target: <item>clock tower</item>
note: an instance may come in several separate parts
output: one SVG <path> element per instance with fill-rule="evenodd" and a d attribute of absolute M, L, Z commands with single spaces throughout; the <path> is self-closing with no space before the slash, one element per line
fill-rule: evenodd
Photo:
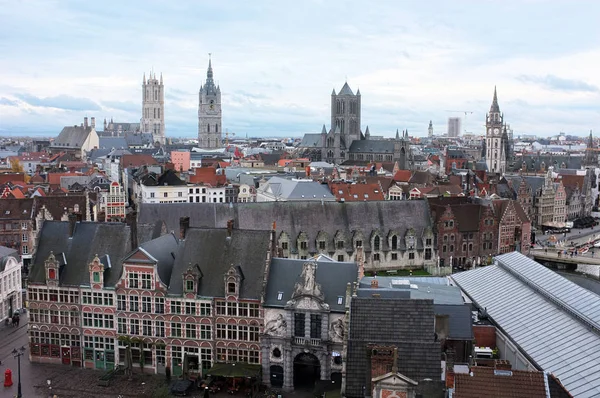
<path fill-rule="evenodd" d="M 198 139 L 200 148 L 209 149 L 221 148 L 222 121 L 221 108 L 221 94 L 220 87 L 215 85 L 213 77 L 213 71 L 209 53 L 209 62 L 206 81 L 204 85 L 200 87 L 199 94 L 198 123 Z"/>
<path fill-rule="evenodd" d="M 496 87 L 494 90 L 493 101 L 489 112 L 486 116 L 486 154 L 485 154 L 488 171 L 489 173 L 500 174 L 504 174 L 506 167 L 506 145 L 508 138 L 504 121 L 503 115 L 500 111 L 497 98 Z"/>

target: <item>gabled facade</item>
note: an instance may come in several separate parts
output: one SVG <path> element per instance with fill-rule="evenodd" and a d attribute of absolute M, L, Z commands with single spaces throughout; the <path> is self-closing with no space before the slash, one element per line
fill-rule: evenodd
<path fill-rule="evenodd" d="M 21 276 L 22 264 L 19 260 L 19 253 L 14 249 L 0 246 L 0 322 L 5 322 L 6 319 L 12 317 L 15 311 L 23 308 L 21 289 L 22 281 Z"/>

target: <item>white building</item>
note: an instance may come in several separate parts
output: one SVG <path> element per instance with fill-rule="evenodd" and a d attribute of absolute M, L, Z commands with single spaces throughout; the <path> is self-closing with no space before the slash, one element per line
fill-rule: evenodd
<path fill-rule="evenodd" d="M 183 203 L 188 202 L 188 190 L 187 185 L 162 185 L 152 186 L 141 184 L 139 184 L 139 190 L 138 203 Z"/>
<path fill-rule="evenodd" d="M 256 198 L 256 202 L 284 201 L 336 201 L 336 197 L 332 194 L 327 185 L 323 184 L 307 179 L 287 179 L 279 177 L 272 177 L 267 181 L 263 181 L 257 190 Z"/>
<path fill-rule="evenodd" d="M 21 277 L 22 263 L 18 261 L 18 252 L 14 249 L 0 246 L 0 322 L 4 322 L 6 318 L 12 316 L 14 311 L 23 307 L 22 302 L 22 293 L 21 295 L 22 286 Z"/>

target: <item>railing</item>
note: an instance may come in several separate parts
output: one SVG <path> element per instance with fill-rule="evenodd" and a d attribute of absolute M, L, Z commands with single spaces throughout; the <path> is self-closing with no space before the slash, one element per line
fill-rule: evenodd
<path fill-rule="evenodd" d="M 294 344 L 301 345 L 320 346 L 321 344 L 321 339 L 315 338 L 296 337 L 294 337 L 293 340 Z"/>
<path fill-rule="evenodd" d="M 306 345 L 306 339 L 302 337 L 294 337 L 294 343 L 300 345 Z"/>

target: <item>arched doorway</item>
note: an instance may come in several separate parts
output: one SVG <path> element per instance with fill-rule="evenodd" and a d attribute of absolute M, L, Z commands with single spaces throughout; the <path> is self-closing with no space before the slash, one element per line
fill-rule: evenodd
<path fill-rule="evenodd" d="M 308 353 L 300 353 L 294 360 L 294 389 L 310 389 L 314 387 L 316 382 L 320 380 L 320 364 L 318 359 L 315 355 Z"/>

